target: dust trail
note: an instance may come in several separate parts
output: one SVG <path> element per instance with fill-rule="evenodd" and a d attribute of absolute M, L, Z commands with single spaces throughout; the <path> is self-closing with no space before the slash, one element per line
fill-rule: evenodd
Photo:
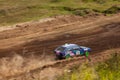
<path fill-rule="evenodd" d="M 44 60 L 43 57 L 39 56 L 31 55 L 27 57 L 24 57 L 18 54 L 15 54 L 11 57 L 5 57 L 0 59 L 0 78 L 5 78 L 3 77 L 19 74 L 25 72 L 29 72 L 31 70 L 35 69 L 44 65 L 51 62 L 50 58 L 47 58 L 47 56 L 44 56 Z"/>

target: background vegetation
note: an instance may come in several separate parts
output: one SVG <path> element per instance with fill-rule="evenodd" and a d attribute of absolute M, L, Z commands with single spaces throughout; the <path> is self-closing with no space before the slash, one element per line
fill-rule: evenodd
<path fill-rule="evenodd" d="M 111 13 L 115 13 L 119 10 L 120 10 L 119 4 L 120 6 L 120 0 L 0 0 L 0 26 L 3 26 L 12 24 L 22 22 L 33 20 L 38 20 L 38 19 L 47 17 L 59 15 L 64 14 L 73 14 L 82 16 L 87 14 L 95 12 L 100 13 L 104 13 L 106 14 Z"/>
<path fill-rule="evenodd" d="M 90 63 L 86 63 L 81 66 L 78 66 L 80 65 L 73 67 L 71 70 L 70 68 L 71 72 L 67 73 L 69 72 L 65 72 L 62 76 L 58 77 L 58 79 L 56 80 L 120 80 L 120 54 L 115 54 L 111 56 L 113 57 L 112 58 L 106 61 L 95 65 Z"/>

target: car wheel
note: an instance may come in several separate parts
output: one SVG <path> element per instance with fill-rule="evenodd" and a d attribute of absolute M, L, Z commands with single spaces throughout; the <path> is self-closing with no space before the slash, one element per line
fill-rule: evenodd
<path fill-rule="evenodd" d="M 60 60 L 64 58 L 60 55 L 56 55 L 57 60 Z"/>

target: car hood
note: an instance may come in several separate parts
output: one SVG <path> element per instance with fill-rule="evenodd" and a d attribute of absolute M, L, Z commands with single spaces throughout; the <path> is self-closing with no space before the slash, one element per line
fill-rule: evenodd
<path fill-rule="evenodd" d="M 82 46 L 79 47 L 85 50 L 83 51 L 91 51 L 91 48 Z"/>

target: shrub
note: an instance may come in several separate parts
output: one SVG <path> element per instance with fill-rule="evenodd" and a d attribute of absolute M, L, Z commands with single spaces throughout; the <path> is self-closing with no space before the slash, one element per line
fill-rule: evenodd
<path fill-rule="evenodd" d="M 91 9 L 85 8 L 77 8 L 79 9 L 75 9 L 73 12 L 73 14 L 83 16 L 87 14 L 89 14 L 95 12 Z"/>
<path fill-rule="evenodd" d="M 81 0 L 84 2 L 95 2 L 101 4 L 105 3 L 107 1 L 105 0 Z"/>
<path fill-rule="evenodd" d="M 108 14 L 111 14 L 116 13 L 120 11 L 120 6 L 113 6 L 109 8 L 102 13 Z"/>
<path fill-rule="evenodd" d="M 119 77 L 120 73 L 120 54 L 116 53 L 114 54 L 113 54 L 111 58 L 108 60 L 104 62 L 94 65 L 94 66 L 88 63 L 83 64 L 80 66 L 77 65 L 70 69 L 72 71 L 69 73 L 65 72 L 63 75 L 58 77 L 58 80 L 120 80 L 120 75 Z"/>
<path fill-rule="evenodd" d="M 86 63 L 80 66 L 74 67 L 70 70 L 73 72 L 69 73 L 66 73 L 68 72 L 64 73 L 64 75 L 59 77 L 58 80 L 94 80 L 98 79 L 98 77 L 95 71 L 94 67 L 93 67 L 87 63 L 86 65 Z"/>
<path fill-rule="evenodd" d="M 60 2 L 64 0 L 62 0 L 51 0 L 51 2 Z"/>
<path fill-rule="evenodd" d="M 7 15 L 7 14 L 6 10 L 2 9 L 1 11 L 0 9 L 0 15 L 3 16 Z"/>

